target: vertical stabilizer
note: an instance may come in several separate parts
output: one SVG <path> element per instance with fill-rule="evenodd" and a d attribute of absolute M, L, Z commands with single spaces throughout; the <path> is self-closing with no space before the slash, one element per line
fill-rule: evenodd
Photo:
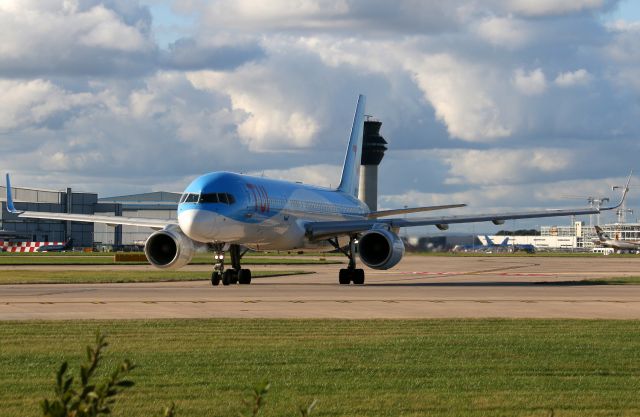
<path fill-rule="evenodd" d="M 359 185 L 359 177 L 362 149 L 363 132 L 364 116 L 366 100 L 366 96 L 359 95 L 358 101 L 348 147 L 346 153 L 340 184 L 338 190 L 357 198 Z"/>

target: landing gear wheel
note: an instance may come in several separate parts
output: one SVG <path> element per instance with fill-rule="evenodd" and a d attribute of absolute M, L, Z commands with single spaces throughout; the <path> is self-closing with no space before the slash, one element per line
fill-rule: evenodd
<path fill-rule="evenodd" d="M 350 269 L 340 269 L 339 274 L 339 284 L 344 285 L 349 285 L 351 282 L 352 275 Z"/>
<path fill-rule="evenodd" d="M 239 284 L 243 284 L 246 285 L 251 283 L 251 271 L 248 269 L 241 269 L 238 273 L 238 278 Z"/>
<path fill-rule="evenodd" d="M 363 269 L 354 269 L 353 272 L 353 276 L 352 280 L 354 284 L 359 285 L 363 285 L 365 281 L 365 274 Z"/>
<path fill-rule="evenodd" d="M 220 283 L 221 279 L 220 272 L 218 271 L 213 271 L 211 277 L 211 282 L 212 286 L 218 286 Z"/>
<path fill-rule="evenodd" d="M 222 284 L 226 286 L 231 285 L 229 284 L 235 283 L 234 281 L 235 271 L 230 269 L 224 271 L 222 278 Z"/>
<path fill-rule="evenodd" d="M 238 270 L 230 270 L 231 274 L 232 272 L 230 282 L 232 284 L 238 284 Z"/>

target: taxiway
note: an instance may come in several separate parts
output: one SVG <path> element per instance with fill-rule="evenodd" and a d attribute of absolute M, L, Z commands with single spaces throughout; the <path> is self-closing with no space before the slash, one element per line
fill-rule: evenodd
<path fill-rule="evenodd" d="M 640 258 L 597 257 L 573 258 L 539 257 L 440 257 L 408 256 L 399 266 L 390 271 L 367 270 L 367 283 L 363 286 L 342 286 L 337 284 L 337 271 L 341 265 L 268 266 L 254 269 L 302 270 L 316 272 L 309 275 L 263 278 L 256 278 L 250 286 L 212 287 L 208 281 L 125 284 L 54 284 L 0 285 L 0 320 L 133 319 L 235 317 L 258 318 L 408 319 L 433 318 L 575 318 L 640 319 L 640 285 L 578 285 L 566 282 L 586 279 L 631 276 L 640 276 Z M 22 266 L 2 269 L 63 270 L 67 269 L 104 270 L 122 268 L 107 266 Z M 202 265 L 185 268 L 184 273 L 210 268 Z"/>

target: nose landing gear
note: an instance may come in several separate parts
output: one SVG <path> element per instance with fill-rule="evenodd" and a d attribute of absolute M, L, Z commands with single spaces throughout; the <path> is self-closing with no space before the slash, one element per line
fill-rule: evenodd
<path fill-rule="evenodd" d="M 247 285 L 251 283 L 251 271 L 248 269 L 241 269 L 240 259 L 245 255 L 248 250 L 246 248 L 243 252 L 240 246 L 235 244 L 230 245 L 229 251 L 230 253 L 232 269 L 225 269 L 224 262 L 224 244 L 213 244 L 214 254 L 214 258 L 216 262 L 211 277 L 211 283 L 214 287 L 221 283 L 226 286 L 233 284 L 240 284 Z"/>

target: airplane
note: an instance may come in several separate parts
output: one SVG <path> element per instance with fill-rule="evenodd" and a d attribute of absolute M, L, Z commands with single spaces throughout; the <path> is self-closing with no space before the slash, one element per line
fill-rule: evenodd
<path fill-rule="evenodd" d="M 27 211 L 17 210 L 12 199 L 9 174 L 6 175 L 7 209 L 19 217 L 141 226 L 157 229 L 145 242 L 144 252 L 151 265 L 162 269 L 179 268 L 187 265 L 194 255 L 196 244 L 206 243 L 213 251 L 215 264 L 211 277 L 211 285 L 251 284 L 251 271 L 241 267 L 241 259 L 250 249 L 265 250 L 293 250 L 311 248 L 326 250 L 338 250 L 348 258 L 348 267 L 339 270 L 338 280 L 340 284 L 365 284 L 365 271 L 356 267 L 356 252 L 363 264 L 373 269 L 384 270 L 392 268 L 401 261 L 405 252 L 403 241 L 398 235 L 400 228 L 432 225 L 443 231 L 451 224 L 490 221 L 496 224 L 504 224 L 505 220 L 576 215 L 588 215 L 619 208 L 628 193 L 628 181 L 618 206 L 544 210 L 523 212 L 456 215 L 409 218 L 393 216 L 465 206 L 460 204 L 379 211 L 372 212 L 366 204 L 358 199 L 359 176 L 362 148 L 366 97 L 359 95 L 339 185 L 336 189 L 226 172 L 213 172 L 198 177 L 187 186 L 178 204 L 177 219 L 160 219 Z M 228 249 L 232 268 L 225 269 L 225 253 Z"/>
<path fill-rule="evenodd" d="M 70 250 L 73 248 L 73 239 L 70 239 L 66 242 L 64 242 L 55 244 L 51 244 L 39 246 L 36 250 L 36 252 L 62 252 Z"/>
<path fill-rule="evenodd" d="M 485 246 L 492 248 L 495 247 L 507 247 L 509 239 L 509 236 L 505 237 L 502 242 L 498 244 L 494 243 L 492 239 L 487 235 L 485 235 L 485 239 L 487 243 Z"/>
<path fill-rule="evenodd" d="M 616 252 L 627 251 L 636 251 L 640 250 L 640 241 L 621 240 L 616 238 L 614 239 L 608 236 L 599 226 L 594 226 L 599 239 L 593 241 L 593 242 L 602 246 L 603 247 L 613 248 Z"/>
<path fill-rule="evenodd" d="M 487 235 L 484 235 L 486 243 L 482 243 L 482 241 L 480 245 L 473 244 L 457 245 L 451 250 L 454 252 L 483 252 L 495 248 L 506 248 L 510 237 L 505 237 L 501 244 L 495 244 L 491 238 Z"/>

